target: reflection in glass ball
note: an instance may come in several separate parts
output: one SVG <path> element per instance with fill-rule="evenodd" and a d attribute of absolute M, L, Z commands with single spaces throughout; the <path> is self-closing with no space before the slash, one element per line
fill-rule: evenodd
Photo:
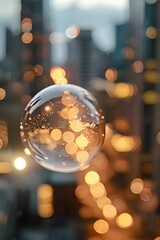
<path fill-rule="evenodd" d="M 83 88 L 73 85 L 68 84 L 66 85 L 55 85 L 48 87 L 41 91 L 30 101 L 26 107 L 22 121 L 20 124 L 20 132 L 25 148 L 29 150 L 31 156 L 42 166 L 53 171 L 64 172 L 74 172 L 82 169 L 91 162 L 93 158 L 101 148 L 104 138 L 104 118 L 96 100 L 93 95 Z"/>

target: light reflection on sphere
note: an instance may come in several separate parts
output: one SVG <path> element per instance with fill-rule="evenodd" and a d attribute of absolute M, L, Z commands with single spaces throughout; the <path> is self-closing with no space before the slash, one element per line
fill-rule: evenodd
<path fill-rule="evenodd" d="M 96 100 L 92 94 L 83 88 L 73 85 L 68 84 L 66 85 L 55 85 L 48 87 L 41 91 L 30 101 L 26 107 L 22 121 L 20 124 L 20 132 L 25 148 L 29 149 L 31 156 L 42 166 L 48 169 L 59 172 L 74 172 L 82 169 L 91 162 L 102 146 L 104 138 L 104 118 Z"/>

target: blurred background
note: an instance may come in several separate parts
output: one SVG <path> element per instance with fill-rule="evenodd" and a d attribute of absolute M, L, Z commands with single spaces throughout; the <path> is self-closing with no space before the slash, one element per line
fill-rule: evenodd
<path fill-rule="evenodd" d="M 160 50 L 160 0 L 155 0 L 46 0 L 0 0 L 0 240 L 65 240 L 160 240 L 160 146 Z M 105 139 L 102 151 L 99 153 L 88 168 L 75 173 L 59 173 L 50 171 L 43 168 L 34 161 L 27 150 L 23 148 L 20 136 L 19 124 L 26 105 L 36 93 L 48 86 L 55 84 L 67 84 L 68 82 L 86 88 L 96 97 L 102 108 L 105 116 Z M 59 81 L 62 71 L 64 76 Z"/>

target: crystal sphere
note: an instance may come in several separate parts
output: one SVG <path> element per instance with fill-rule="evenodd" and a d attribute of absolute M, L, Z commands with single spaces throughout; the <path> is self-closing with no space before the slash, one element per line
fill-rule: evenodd
<path fill-rule="evenodd" d="M 26 107 L 24 113 L 20 126 L 20 134 L 25 147 L 25 151 L 28 155 L 30 154 L 42 167 L 59 172 L 74 172 L 82 169 L 90 163 L 102 146 L 104 138 L 104 117 L 96 99 L 91 93 L 81 87 L 69 84 L 64 85 L 53 85 L 46 88 L 41 91 L 33 97 Z"/>

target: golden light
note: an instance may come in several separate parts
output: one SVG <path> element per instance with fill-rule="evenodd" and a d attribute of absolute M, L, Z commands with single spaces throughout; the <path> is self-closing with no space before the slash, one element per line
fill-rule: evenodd
<path fill-rule="evenodd" d="M 77 187 L 75 191 L 75 194 L 77 198 L 82 199 L 87 198 L 85 197 L 89 196 L 89 189 L 87 185 L 81 185 L 77 186 Z"/>
<path fill-rule="evenodd" d="M 32 42 L 33 38 L 33 34 L 29 32 L 25 32 L 27 33 L 24 33 L 21 37 L 22 42 L 26 44 L 28 44 Z"/>
<path fill-rule="evenodd" d="M 135 194 L 140 194 L 142 191 L 144 187 L 144 183 L 142 179 L 138 178 L 136 178 L 132 180 L 130 187 L 131 191 Z"/>
<path fill-rule="evenodd" d="M 51 136 L 53 139 L 53 140 L 57 141 L 61 139 L 62 135 L 62 133 L 60 129 L 53 129 L 51 132 Z"/>
<path fill-rule="evenodd" d="M 117 210 L 114 205 L 110 204 L 108 204 L 104 206 L 103 210 L 103 214 L 105 218 L 109 220 L 114 219 L 117 215 Z"/>
<path fill-rule="evenodd" d="M 54 213 L 54 209 L 52 204 L 50 203 L 42 203 L 38 205 L 38 212 L 39 216 L 43 218 L 47 218 L 51 217 Z"/>
<path fill-rule="evenodd" d="M 74 132 L 78 132 L 82 131 L 84 127 L 82 122 L 81 121 L 77 119 L 78 120 L 74 120 L 70 121 L 70 127 Z"/>
<path fill-rule="evenodd" d="M 88 152 L 84 150 L 81 150 L 76 153 L 76 158 L 78 162 L 82 163 L 88 160 L 89 156 L 89 153 Z"/>
<path fill-rule="evenodd" d="M 101 209 L 103 209 L 106 205 L 111 204 L 111 200 L 107 197 L 106 196 L 102 196 L 102 197 L 97 199 L 97 206 Z"/>
<path fill-rule="evenodd" d="M 29 149 L 27 148 L 24 149 L 25 154 L 29 156 L 30 154 L 31 156 L 31 153 Z"/>
<path fill-rule="evenodd" d="M 35 75 L 33 71 L 30 70 L 26 71 L 23 75 L 24 82 L 25 81 L 29 83 L 33 82 L 35 78 Z"/>
<path fill-rule="evenodd" d="M 65 31 L 67 37 L 71 39 L 76 38 L 80 33 L 80 27 L 76 25 L 72 25 L 66 29 L 66 33 Z"/>
<path fill-rule="evenodd" d="M 135 89 L 133 85 L 131 84 L 122 83 L 119 83 L 115 84 L 115 85 L 112 90 L 112 95 L 117 98 L 120 99 L 127 99 L 133 97 L 135 93 Z"/>
<path fill-rule="evenodd" d="M 119 152 L 129 152 L 133 150 L 134 150 L 135 146 L 135 143 L 133 137 L 129 136 L 124 136 L 117 134 L 115 134 L 111 139 L 111 143 L 114 149 Z"/>
<path fill-rule="evenodd" d="M 113 131 L 110 125 L 109 124 L 105 124 L 105 139 L 111 139 L 111 138 L 113 135 Z"/>
<path fill-rule="evenodd" d="M 114 68 L 110 68 L 105 71 L 105 75 L 106 79 L 110 81 L 114 81 L 117 80 L 118 74 L 117 70 Z"/>
<path fill-rule="evenodd" d="M 21 170 L 20 171 L 25 169 L 26 165 L 26 162 L 24 158 L 20 157 L 19 157 L 15 159 L 14 162 L 14 166 L 17 170 Z"/>
<path fill-rule="evenodd" d="M 144 103 L 150 105 L 159 103 L 160 99 L 159 95 L 155 92 L 157 91 L 151 90 L 146 91 L 143 95 L 143 99 Z"/>
<path fill-rule="evenodd" d="M 76 100 L 74 96 L 67 91 L 65 91 L 63 96 L 62 97 L 61 101 L 63 105 L 68 106 L 66 107 L 70 107 L 72 105 L 76 104 Z"/>
<path fill-rule="evenodd" d="M 21 31 L 24 32 L 28 32 L 32 30 L 32 20 L 29 18 L 24 18 L 21 22 Z"/>
<path fill-rule="evenodd" d="M 67 132 L 64 132 L 62 137 L 64 141 L 68 143 L 69 142 L 73 142 L 75 138 L 75 137 L 74 133 L 70 131 L 65 131 Z"/>
<path fill-rule="evenodd" d="M 78 107 L 76 106 L 72 106 L 68 108 L 68 118 L 69 120 L 73 120 L 77 118 L 79 111 Z"/>
<path fill-rule="evenodd" d="M 0 141 L 0 150 L 3 146 L 3 142 L 1 138 Z"/>
<path fill-rule="evenodd" d="M 144 77 L 145 81 L 151 83 L 158 83 L 159 81 L 160 74 L 159 73 L 157 70 L 147 70 L 146 72 L 145 70 Z"/>
<path fill-rule="evenodd" d="M 142 72 L 144 68 L 144 64 L 141 62 L 143 61 L 137 60 L 133 62 L 132 67 L 133 71 L 136 73 L 141 73 Z"/>
<path fill-rule="evenodd" d="M 69 142 L 65 145 L 65 149 L 67 153 L 71 155 L 76 153 L 78 149 L 77 145 L 73 142 Z"/>
<path fill-rule="evenodd" d="M 39 203 L 44 202 L 42 203 L 46 202 L 49 203 L 47 202 L 52 202 L 53 198 L 53 194 L 54 194 L 52 186 L 51 186 L 47 184 L 43 184 L 39 186 L 37 190 L 38 200 Z"/>
<path fill-rule="evenodd" d="M 124 133 L 129 132 L 129 131 L 131 128 L 130 124 L 127 118 L 123 117 L 118 117 L 120 118 L 116 118 L 113 122 L 114 126 L 116 129 L 117 130 L 120 132 Z"/>
<path fill-rule="evenodd" d="M 56 84 L 65 84 L 66 80 L 65 77 L 66 73 L 64 69 L 58 66 L 53 66 L 55 67 L 52 67 L 50 71 L 50 75 L 52 79 L 55 83 Z"/>
<path fill-rule="evenodd" d="M 86 173 L 85 177 L 85 181 L 88 185 L 92 185 L 98 183 L 100 181 L 100 177 L 98 173 L 94 171 L 88 171 L 90 172 Z"/>
<path fill-rule="evenodd" d="M 90 186 L 90 191 L 93 197 L 96 198 L 100 198 L 106 195 L 106 191 L 104 186 L 103 183 L 99 182 L 95 184 Z"/>
<path fill-rule="evenodd" d="M 85 136 L 81 135 L 77 137 L 75 141 L 78 147 L 81 149 L 85 148 L 88 144 L 89 143 L 87 138 Z"/>
<path fill-rule="evenodd" d="M 51 110 L 50 106 L 46 106 L 45 109 L 46 112 L 49 112 Z"/>
<path fill-rule="evenodd" d="M 108 222 L 102 219 L 97 220 L 94 224 L 93 227 L 96 232 L 100 234 L 104 234 L 108 232 L 109 230 L 109 226 Z"/>
<path fill-rule="evenodd" d="M 124 213 L 120 214 L 116 219 L 116 222 L 117 226 L 121 227 L 119 228 L 125 229 L 131 227 L 133 224 L 133 220 L 132 216 L 128 213 Z"/>
<path fill-rule="evenodd" d="M 158 34 L 157 29 L 157 28 L 153 26 L 149 26 L 146 30 L 146 36 L 151 39 L 155 39 L 157 36 L 157 32 Z"/>
<path fill-rule="evenodd" d="M 4 99 L 6 95 L 6 91 L 2 88 L 0 88 L 0 100 L 3 100 Z"/>
<path fill-rule="evenodd" d="M 0 162 L 0 174 L 3 174 L 10 173 L 12 170 L 11 164 L 8 162 Z"/>

